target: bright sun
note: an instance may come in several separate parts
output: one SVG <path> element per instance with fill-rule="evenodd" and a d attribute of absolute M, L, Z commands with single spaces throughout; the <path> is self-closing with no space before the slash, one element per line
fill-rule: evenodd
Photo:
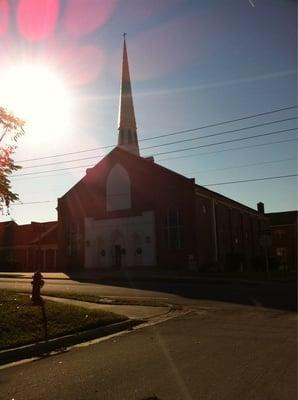
<path fill-rule="evenodd" d="M 25 64 L 10 68 L 0 73 L 0 105 L 4 106 L 18 117 L 25 119 L 26 123 L 26 133 L 39 142 L 48 141 L 49 137 L 66 134 L 69 124 L 72 99 L 65 86 L 56 74 L 45 66 Z"/>

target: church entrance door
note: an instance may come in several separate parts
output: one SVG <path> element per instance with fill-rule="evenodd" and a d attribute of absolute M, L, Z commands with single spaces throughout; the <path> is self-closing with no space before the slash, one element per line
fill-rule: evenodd
<path fill-rule="evenodd" d="M 115 245 L 115 264 L 116 268 L 121 268 L 122 264 L 122 250 L 120 245 Z"/>

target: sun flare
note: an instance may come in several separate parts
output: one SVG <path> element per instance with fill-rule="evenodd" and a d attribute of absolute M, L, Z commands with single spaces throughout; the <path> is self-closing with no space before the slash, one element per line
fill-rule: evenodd
<path fill-rule="evenodd" d="M 26 121 L 25 129 L 27 134 L 37 141 L 42 142 L 49 140 L 49 136 L 67 134 L 67 128 L 70 122 L 72 99 L 66 88 L 64 83 L 55 72 L 42 65 L 25 64 L 10 68 L 0 72 L 0 105 L 5 107 L 12 112 L 18 117 Z"/>

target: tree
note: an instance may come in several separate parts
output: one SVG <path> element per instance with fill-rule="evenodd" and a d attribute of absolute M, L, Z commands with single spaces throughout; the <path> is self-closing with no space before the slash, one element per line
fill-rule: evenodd
<path fill-rule="evenodd" d="M 12 157 L 17 146 L 16 143 L 19 137 L 24 134 L 24 127 L 25 121 L 16 117 L 10 112 L 4 108 L 0 106 L 0 211 L 2 212 L 6 209 L 8 213 L 10 204 L 18 200 L 18 195 L 12 191 L 10 179 L 10 175 L 15 171 L 21 168 L 20 166 L 16 165 Z"/>

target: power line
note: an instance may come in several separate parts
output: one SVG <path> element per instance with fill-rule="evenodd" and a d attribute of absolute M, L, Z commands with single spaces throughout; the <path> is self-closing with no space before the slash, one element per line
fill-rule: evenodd
<path fill-rule="evenodd" d="M 241 183 L 247 182 L 251 182 L 269 180 L 280 179 L 284 178 L 297 177 L 298 175 L 298 174 L 291 174 L 289 175 L 278 176 L 268 177 L 256 178 L 244 180 L 231 181 L 225 182 L 216 183 L 203 185 L 201 185 L 205 187 L 214 186 L 224 185 Z"/>
<path fill-rule="evenodd" d="M 279 163 L 288 161 L 297 160 L 297 157 L 291 157 L 293 158 L 282 159 L 269 161 L 253 163 L 248 164 L 236 165 L 224 168 L 219 168 L 206 170 L 194 171 L 189 171 L 184 173 L 182 173 L 186 175 L 198 173 L 201 174 L 209 172 L 217 171 L 221 171 L 233 169 L 237 169 L 247 167 L 261 165 L 265 165 Z M 48 175 L 45 177 L 53 176 L 57 176 L 66 175 L 68 173 L 63 174 Z M 42 176 L 36 176 L 33 178 L 45 178 Z M 61 187 L 61 184 L 58 186 Z M 36 192 L 39 193 L 41 192 Z"/>
<path fill-rule="evenodd" d="M 37 175 L 35 176 L 30 176 L 30 177 L 17 179 L 17 182 L 18 181 L 22 181 L 28 179 L 42 178 L 42 179 L 50 177 L 54 177 L 66 175 L 69 175 L 69 172 L 60 173 L 56 174 L 52 174 L 43 176 L 43 172 L 35 172 L 31 174 Z M 83 166 L 73 167 L 77 169 L 93 168 L 92 167 L 92 165 L 87 165 L 89 166 Z M 56 170 L 50 170 L 52 171 L 47 171 L 49 172 L 53 172 Z M 76 173 L 81 173 L 80 171 L 76 171 Z M 65 168 L 68 169 L 70 168 Z M 60 169 L 63 170 L 65 169 Z M 46 170 L 45 173 L 47 172 Z M 13 176 L 12 178 L 14 178 Z"/>
<path fill-rule="evenodd" d="M 255 178 L 243 180 L 232 181 L 215 183 L 202 185 L 200 186 L 206 187 L 223 185 L 234 184 L 252 182 L 268 180 L 283 179 L 285 178 L 296 177 L 298 176 L 298 174 L 288 174 L 290 175 L 277 176 L 267 177 Z M 48 203 L 55 202 L 58 200 L 56 198 L 55 200 L 51 200 L 37 201 L 31 202 L 19 203 L 11 204 L 11 206 L 16 206 L 34 204 Z"/>
<path fill-rule="evenodd" d="M 257 127 L 265 126 L 279 122 L 289 121 L 290 120 L 297 119 L 297 117 L 292 117 L 294 118 L 289 118 L 256 125 L 242 128 L 233 130 L 230 130 L 213 134 L 202 136 L 204 137 L 185 139 L 178 141 L 166 143 L 163 144 L 146 147 L 140 149 L 143 150 L 165 146 L 191 141 L 208 138 L 210 137 L 219 136 L 229 133 L 233 133 L 238 132 Z M 68 163 L 87 160 L 104 157 L 104 155 L 99 155 L 97 156 L 88 157 L 82 158 L 62 161 L 58 161 L 51 163 L 44 164 L 40 164 L 29 166 L 24 167 L 21 169 L 36 168 L 48 166 Z M 297 128 L 292 128 L 295 129 Z M 283 132 L 285 131 L 280 131 Z"/>
<path fill-rule="evenodd" d="M 290 117 L 292 118 L 288 118 L 265 123 L 258 124 L 251 126 L 241 128 L 232 130 L 228 130 L 223 132 L 216 133 L 198 137 L 194 138 L 184 139 L 177 141 L 150 146 L 142 148 L 141 150 L 144 150 L 159 147 L 187 142 L 206 138 L 223 135 L 225 134 L 234 133 L 246 130 L 265 126 L 273 124 L 292 120 L 297 119 L 297 117 Z"/>
<path fill-rule="evenodd" d="M 147 140 L 156 139 L 162 137 L 172 136 L 175 135 L 187 133 L 199 130 L 218 126 L 234 122 L 242 121 L 248 119 L 257 117 L 271 114 L 276 113 L 278 112 L 292 109 L 297 108 L 297 105 L 293 105 L 295 106 L 286 107 L 275 110 L 270 111 L 247 116 L 238 118 L 237 119 L 227 120 L 222 122 L 214 123 L 206 125 L 191 129 L 178 131 L 162 135 L 160 135 L 148 138 L 142 139 L 143 141 Z"/>
<path fill-rule="evenodd" d="M 213 143 L 196 146 L 191 147 L 183 149 L 172 150 L 170 151 L 153 154 L 155 156 L 166 154 L 175 153 L 200 148 L 214 146 L 222 144 L 240 141 L 247 140 L 260 137 L 273 135 L 286 132 L 297 130 L 297 128 L 290 128 L 292 129 L 288 129 L 271 132 L 262 134 L 255 135 L 243 138 L 239 138 Z M 13 175 L 12 178 L 24 176 L 27 176 L 46 173 L 51 172 L 56 172 L 66 170 L 71 170 L 79 168 L 88 168 L 93 167 L 89 165 L 85 165 L 83 166 L 69 167 L 52 170 L 44 171 L 32 172 L 21 174 Z M 39 165 L 39 167 L 41 166 L 43 165 Z M 55 165 L 55 163 L 52 164 Z M 26 167 L 29 168 L 31 167 Z"/>
<path fill-rule="evenodd" d="M 297 108 L 297 104 L 293 106 L 285 107 L 278 109 L 266 112 L 254 114 L 247 116 L 215 123 L 210 124 L 190 129 L 178 131 L 147 138 L 140 139 L 139 142 L 144 141 L 151 140 L 163 137 L 171 136 L 186 133 L 197 131 L 203 129 L 214 127 L 234 122 L 236 122 L 261 116 L 268 115 L 283 111 Z M 54 155 L 28 159 L 17 161 L 19 163 L 39 160 L 53 158 L 70 155 L 94 151 L 111 148 L 115 147 L 113 144 L 84 150 L 65 153 L 56 154 Z"/>
<path fill-rule="evenodd" d="M 194 171 L 186 172 L 185 174 L 205 173 L 209 172 L 218 171 L 222 171 L 226 170 L 235 169 L 261 165 L 265 165 L 279 163 L 288 161 L 297 160 L 297 157 L 293 157 L 291 158 L 276 160 L 261 162 L 259 162 L 247 164 L 238 165 L 229 167 L 212 169 L 206 170 Z"/>
<path fill-rule="evenodd" d="M 68 167 L 51 170 L 45 171 L 32 172 L 23 174 L 20 174 L 12 176 L 12 178 L 23 176 L 27 176 L 31 175 L 42 174 L 50 172 L 56 172 L 60 171 L 71 170 L 81 168 L 88 168 L 93 167 L 88 164 L 88 165 L 72 167 Z"/>
<path fill-rule="evenodd" d="M 58 200 L 56 199 L 54 200 L 48 200 L 40 201 L 28 202 L 16 203 L 10 204 L 10 208 L 12 206 L 18 206 L 25 205 L 34 204 L 49 203 L 55 202 Z"/>
<path fill-rule="evenodd" d="M 297 130 L 297 128 L 292 128 L 290 129 L 282 130 L 269 133 L 255 135 L 243 138 L 231 139 L 226 141 L 213 143 L 190 147 L 182 149 L 172 150 L 164 152 L 162 152 L 154 154 L 155 156 L 157 155 L 161 155 L 174 153 L 191 150 L 199 148 L 208 147 L 222 144 L 235 142 L 240 141 L 247 140 L 255 138 L 273 135 L 286 132 Z"/>
<path fill-rule="evenodd" d="M 34 165 L 30 166 L 22 167 L 22 169 L 28 169 L 42 167 L 54 165 L 63 164 L 80 161 L 95 159 L 99 160 L 97 159 L 104 157 L 104 155 L 97 155 L 99 156 L 86 157 L 84 158 L 74 159 L 63 161 L 59 161 L 51 163 Z"/>
<path fill-rule="evenodd" d="M 36 158 L 22 160 L 16 161 L 16 163 L 20 163 L 32 161 L 36 161 L 45 159 L 49 159 L 59 157 L 71 155 L 88 152 L 94 151 L 111 148 L 115 147 L 115 145 L 110 145 L 106 146 L 99 147 L 83 150 L 65 153 L 55 154 L 56 155 L 47 156 Z"/>
<path fill-rule="evenodd" d="M 200 153 L 187 155 L 171 157 L 163 158 L 162 158 L 157 161 L 166 161 L 170 160 L 187 158 L 194 157 L 198 157 L 206 155 L 215 154 L 223 152 L 227 152 L 231 151 L 247 149 L 258 147 L 283 143 L 292 142 L 297 142 L 297 141 L 296 137 L 295 139 L 289 139 L 283 140 L 264 143 L 251 145 L 236 147 L 226 149 L 222 149 L 209 152 Z"/>

